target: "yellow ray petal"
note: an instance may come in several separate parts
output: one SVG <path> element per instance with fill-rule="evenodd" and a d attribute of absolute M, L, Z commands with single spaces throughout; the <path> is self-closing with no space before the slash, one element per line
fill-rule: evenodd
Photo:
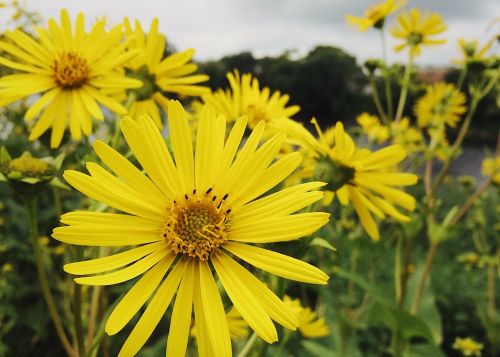
<path fill-rule="evenodd" d="M 175 266 L 159 288 L 154 296 L 151 300 L 148 306 L 124 344 L 121 349 L 118 356 L 123 357 L 134 356 L 142 347 L 151 335 L 166 311 L 177 289 L 185 270 L 186 265 L 184 260 L 180 260 Z"/>
<path fill-rule="evenodd" d="M 372 239 L 377 240 L 380 238 L 377 226 L 371 215 L 368 210 L 363 204 L 355 188 L 350 187 L 352 186 L 347 186 L 348 191 L 354 207 L 361 222 L 366 231 Z"/>
<path fill-rule="evenodd" d="M 123 267 L 140 259 L 149 254 L 166 246 L 165 241 L 160 241 L 154 243 L 148 244 L 113 255 L 95 259 L 71 263 L 64 265 L 64 271 L 74 275 L 86 275 L 99 273 Z"/>
<path fill-rule="evenodd" d="M 100 140 L 95 140 L 93 147 L 96 153 L 106 165 L 125 181 L 130 186 L 135 190 L 145 196 L 149 202 L 154 202 L 154 204 L 164 208 L 169 204 L 169 200 L 162 193 L 146 176 L 124 157 L 115 150 Z"/>
<path fill-rule="evenodd" d="M 191 130 L 184 110 L 181 104 L 177 101 L 171 101 L 168 108 L 168 119 L 170 134 L 176 165 L 181 181 L 181 187 L 182 189 L 181 196 L 186 193 L 191 192 L 194 187 L 194 163 Z"/>
<path fill-rule="evenodd" d="M 202 306 L 207 336 L 213 353 L 210 355 L 223 356 L 232 356 L 231 343 L 228 326 L 223 304 L 216 284 L 209 266 L 206 262 L 199 262 L 198 265 L 199 280 L 200 300 Z"/>
<path fill-rule="evenodd" d="M 105 332 L 109 335 L 113 335 L 121 331 L 124 327 L 147 301 L 156 289 L 167 272 L 175 258 L 175 255 L 169 255 L 166 259 L 162 259 L 157 264 L 141 277 L 119 302 L 110 315 L 105 326 Z"/>
<path fill-rule="evenodd" d="M 324 193 L 320 191 L 310 191 L 326 185 L 324 183 L 318 182 L 310 182 L 290 187 L 259 199 L 236 208 L 231 208 L 234 215 L 233 221 L 241 222 L 247 219 L 258 218 L 263 218 L 271 216 L 285 216 L 300 210 L 321 199 Z"/>
<path fill-rule="evenodd" d="M 195 261 L 190 260 L 186 262 L 186 267 L 178 290 L 173 309 L 167 343 L 166 356 L 185 356 L 186 352 L 190 329 L 193 301 L 194 268 Z"/>
<path fill-rule="evenodd" d="M 267 243 L 293 240 L 311 234 L 328 222 L 329 214 L 321 212 L 314 212 L 312 213 L 304 213 L 291 215 L 283 217 L 271 217 L 267 219 L 256 220 L 254 221 L 248 220 L 243 224 L 232 224 L 228 239 L 236 241 L 255 243 Z"/>
<path fill-rule="evenodd" d="M 173 255 L 167 248 L 163 248 L 156 251 L 123 269 L 111 273 L 95 276 L 74 278 L 74 281 L 79 284 L 86 285 L 111 285 L 120 283 L 134 278 L 143 273 L 149 269 L 162 259 L 163 259 L 169 255 Z"/>
<path fill-rule="evenodd" d="M 249 281 L 241 281 L 245 278 L 236 274 L 241 274 L 240 270 L 234 270 L 236 262 L 233 261 L 222 252 L 218 252 L 217 254 L 212 256 L 212 262 L 224 288 L 235 307 L 251 328 L 264 340 L 270 344 L 278 340 L 276 329 L 266 310 L 261 304 L 260 300 L 256 296 L 257 291 L 250 289 L 251 286 L 256 287 L 255 285 L 247 285 Z M 230 260 L 235 264 L 231 264 Z"/>
<path fill-rule="evenodd" d="M 279 276 L 292 280 L 316 284 L 326 284 L 328 280 L 328 276 L 321 270 L 307 263 L 289 256 L 261 248 L 233 242 L 226 242 L 223 247 L 240 258 L 258 268 Z"/>

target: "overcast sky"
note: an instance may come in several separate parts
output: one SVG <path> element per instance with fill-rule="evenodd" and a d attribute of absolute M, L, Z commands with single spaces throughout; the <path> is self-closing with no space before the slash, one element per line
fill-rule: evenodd
<path fill-rule="evenodd" d="M 189 0 L 178 1 L 158 0 L 87 0 L 83 1 L 65 0 L 26 0 L 28 8 L 39 11 L 45 21 L 51 17 L 58 17 L 61 8 L 67 8 L 72 16 L 82 10 L 89 20 L 105 15 L 116 25 L 125 17 L 138 18 L 146 29 L 154 17 L 159 17 L 161 30 L 178 50 L 195 47 L 197 60 L 217 59 L 224 55 L 238 53 L 242 51 L 252 51 L 256 56 L 277 55 L 286 50 L 295 50 L 300 56 L 318 44 L 337 46 L 354 55 L 360 60 L 380 55 L 379 33 L 373 30 L 361 34 L 345 23 L 344 15 L 348 13 L 360 16 L 366 7 L 377 1 L 367 0 Z M 448 44 L 425 50 L 416 63 L 423 65 L 445 65 L 458 56 L 457 40 L 461 37 L 488 39 L 500 32 L 500 0 L 410 0 L 407 8 L 416 7 L 425 8 L 442 13 L 448 26 L 446 34 Z M 389 59 L 393 61 L 403 61 L 404 57 L 391 54 Z M 389 26 L 393 23 L 395 17 L 390 17 Z M 395 43 L 389 38 L 389 45 Z"/>

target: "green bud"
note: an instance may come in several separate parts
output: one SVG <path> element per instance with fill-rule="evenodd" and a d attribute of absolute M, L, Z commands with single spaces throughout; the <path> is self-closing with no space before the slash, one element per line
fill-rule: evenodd
<path fill-rule="evenodd" d="M 344 165 L 337 161 L 332 160 L 329 156 L 323 156 L 318 162 L 315 169 L 314 176 L 315 180 L 321 181 L 327 183 L 324 189 L 331 191 L 335 191 L 342 187 L 354 178 L 355 170 L 348 166 Z"/>

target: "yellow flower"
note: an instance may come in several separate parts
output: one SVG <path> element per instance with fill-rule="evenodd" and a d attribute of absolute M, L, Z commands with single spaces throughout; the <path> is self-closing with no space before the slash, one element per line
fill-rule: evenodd
<path fill-rule="evenodd" d="M 265 127 L 264 121 L 256 126 L 242 148 L 238 150 L 247 125 L 246 118 L 237 119 L 226 140 L 225 119 L 208 106 L 200 113 L 196 144 L 194 150 L 187 116 L 179 102 L 171 101 L 168 106 L 168 124 L 173 153 L 172 157 L 154 121 L 147 116 L 121 120 L 121 129 L 128 144 L 145 173 L 103 142 L 95 141 L 94 148 L 97 155 L 117 176 L 93 162 L 86 165 L 90 175 L 70 170 L 64 173 L 66 181 L 87 196 L 125 213 L 71 212 L 61 216 L 61 222 L 68 225 L 54 229 L 53 238 L 66 243 L 96 246 L 138 246 L 107 257 L 64 265 L 65 271 L 71 274 L 88 276 L 75 278 L 76 283 L 87 285 L 108 285 L 120 283 L 144 274 L 117 305 L 106 322 L 105 330 L 110 336 L 120 331 L 149 299 L 149 304 L 121 349 L 119 356 L 131 356 L 138 352 L 152 333 L 176 294 L 167 346 L 167 355 L 185 356 L 193 305 L 196 323 L 200 356 L 231 356 L 230 336 L 225 311 L 212 270 L 216 273 L 230 300 L 246 322 L 264 341 L 271 343 L 278 339 L 273 320 L 290 329 L 296 329 L 297 319 L 268 287 L 238 262 L 236 258 L 278 276 L 309 283 L 326 284 L 328 276 L 319 269 L 302 261 L 262 248 L 260 244 L 293 240 L 312 233 L 328 222 L 328 214 L 322 212 L 294 213 L 321 199 L 323 193 L 316 191 L 323 183 L 309 182 L 267 195 L 263 195 L 284 180 L 300 164 L 301 154 L 292 153 L 275 160 L 285 140 L 284 134 L 277 134 L 259 146 Z"/>
<path fill-rule="evenodd" d="M 135 21 L 135 31 L 131 26 L 127 17 L 124 22 L 127 36 L 134 36 L 129 45 L 129 49 L 141 49 L 145 55 L 134 58 L 125 64 L 128 76 L 139 79 L 144 83 L 142 87 L 132 91 L 136 97 L 130 108 L 129 115 L 135 117 L 142 113 L 150 116 L 161 129 L 162 125 L 161 115 L 158 105 L 166 112 L 169 101 L 162 92 L 167 92 L 185 96 L 197 96 L 211 92 L 209 88 L 197 84 L 207 81 L 209 77 L 203 74 L 193 74 L 198 68 L 196 64 L 190 62 L 195 52 L 193 48 L 182 52 L 176 53 L 165 57 L 165 48 L 166 40 L 164 36 L 158 32 L 158 19 L 154 19 L 147 34 L 143 32 L 139 21 Z"/>
<path fill-rule="evenodd" d="M 458 42 L 459 48 L 463 57 L 452 61 L 457 64 L 470 66 L 473 65 L 483 65 L 492 58 L 487 55 L 488 51 L 496 40 L 496 38 L 493 38 L 482 47 L 479 46 L 479 41 L 475 40 L 466 41 L 464 38 L 460 38 Z"/>
<path fill-rule="evenodd" d="M 346 15 L 346 21 L 350 24 L 357 27 L 359 32 L 363 32 L 373 27 L 379 29 L 383 28 L 386 17 L 395 12 L 407 4 L 407 0 L 387 0 L 381 3 L 375 4 L 367 8 L 364 13 L 364 17 L 357 17 L 350 15 L 351 14 Z"/>
<path fill-rule="evenodd" d="M 248 123 L 250 128 L 254 128 L 260 121 L 270 122 L 277 118 L 290 118 L 300 110 L 298 105 L 286 106 L 289 100 L 289 95 L 282 95 L 278 90 L 272 93 L 268 87 L 260 88 L 258 80 L 248 73 L 241 76 L 238 71 L 226 74 L 230 85 L 230 90 L 225 90 L 220 89 L 213 93 L 202 97 L 205 103 L 212 105 L 219 113 L 224 114 L 231 122 L 244 115 L 248 115 Z"/>
<path fill-rule="evenodd" d="M 415 128 L 416 127 L 411 126 L 408 118 L 404 117 L 399 122 L 393 121 L 390 125 L 390 130 L 393 144 L 398 144 L 409 154 L 422 151 L 424 147 L 423 142 L 423 137 L 421 131 Z"/>
<path fill-rule="evenodd" d="M 494 158 L 487 158 L 483 160 L 482 165 L 482 174 L 485 176 L 492 176 L 492 181 L 497 184 L 500 184 L 500 156 L 498 156 Z"/>
<path fill-rule="evenodd" d="M 483 344 L 477 342 L 470 338 L 471 337 L 463 338 L 457 337 L 452 347 L 454 349 L 459 351 L 465 356 L 481 356 L 481 351 L 484 347 Z"/>
<path fill-rule="evenodd" d="M 319 338 L 330 335 L 330 329 L 328 325 L 327 326 L 323 317 L 319 318 L 316 313 L 307 307 L 303 307 L 299 299 L 293 299 L 287 295 L 285 295 L 283 301 L 288 308 L 294 313 L 297 318 L 299 323 L 298 328 L 300 332 L 304 337 L 309 338 Z"/>
<path fill-rule="evenodd" d="M 398 52 L 409 46 L 411 56 L 412 55 L 419 55 L 421 51 L 421 46 L 426 45 L 436 45 L 445 43 L 446 39 L 433 39 L 432 37 L 445 31 L 447 27 L 444 23 L 440 14 L 436 13 L 431 13 L 426 10 L 422 13 L 419 9 L 414 8 L 408 12 L 404 11 L 398 15 L 397 19 L 399 26 L 391 29 L 391 34 L 395 37 L 403 40 L 403 43 L 394 48 Z"/>
<path fill-rule="evenodd" d="M 466 98 L 464 94 L 455 88 L 453 84 L 443 82 L 439 82 L 427 87 L 426 94 L 419 99 L 416 104 L 414 110 L 420 127 L 425 127 L 438 128 L 446 124 L 451 127 L 455 127 L 462 114 L 466 112 Z"/>
<path fill-rule="evenodd" d="M 92 131 L 92 118 L 103 120 L 104 116 L 98 103 L 119 114 L 126 114 L 126 108 L 108 95 L 104 91 L 114 91 L 140 87 L 142 83 L 137 80 L 125 77 L 122 72 L 115 70 L 137 55 L 140 51 L 125 51 L 127 43 L 122 41 L 122 26 L 116 26 L 107 33 L 102 23 L 95 24 L 90 32 L 84 30 L 84 16 L 81 12 L 77 17 L 73 30 L 67 11 L 62 9 L 60 26 L 54 19 L 50 19 L 48 29 L 36 28 L 38 38 L 34 39 L 20 30 L 6 31 L 7 41 L 0 41 L 0 49 L 16 59 L 0 58 L 0 64 L 21 72 L 0 78 L 0 105 L 6 105 L 20 99 L 36 94 L 42 95 L 29 108 L 25 116 L 29 122 L 43 111 L 31 132 L 29 139 L 34 140 L 52 127 L 51 147 L 56 149 L 60 144 L 65 130 L 68 125 L 73 139 L 78 141 L 82 135 L 89 136 Z"/>
<path fill-rule="evenodd" d="M 380 144 L 384 142 L 388 139 L 389 135 L 389 129 L 385 126 L 381 124 L 378 117 L 365 112 L 358 116 L 356 120 L 357 120 L 358 124 L 362 127 L 363 131 L 368 137 L 370 141 L 375 142 Z"/>
<path fill-rule="evenodd" d="M 301 143 L 315 160 L 314 178 L 328 183 L 324 188 L 328 191 L 334 191 L 337 198 L 342 205 L 348 205 L 351 201 L 364 228 L 370 237 L 375 240 L 379 240 L 379 233 L 372 214 L 382 219 L 387 215 L 404 222 L 411 220 L 408 216 L 401 214 L 395 206 L 397 205 L 411 211 L 415 209 L 416 202 L 412 196 L 396 188 L 395 186 L 406 186 L 415 184 L 419 178 L 415 175 L 408 173 L 394 172 L 396 165 L 406 157 L 406 153 L 400 145 L 391 145 L 374 152 L 367 149 L 359 149 L 353 140 L 345 131 L 341 122 L 337 122 L 334 128 L 334 138 L 328 138 L 324 136 L 315 119 L 311 120 L 318 131 L 319 138 L 317 139 L 305 130 L 298 130 L 301 126 L 297 124 L 285 126 L 282 122 L 282 128 Z"/>

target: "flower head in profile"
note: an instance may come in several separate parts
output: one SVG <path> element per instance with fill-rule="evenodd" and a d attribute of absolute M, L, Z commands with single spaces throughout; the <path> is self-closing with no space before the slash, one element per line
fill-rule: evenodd
<path fill-rule="evenodd" d="M 12 158 L 6 148 L 0 147 L 0 182 L 6 182 L 18 193 L 22 195 L 36 195 L 40 192 L 42 187 L 48 184 L 56 187 L 65 188 L 67 187 L 59 181 L 56 175 L 60 168 L 64 158 L 64 154 L 60 154 L 57 158 L 47 157 L 41 158 L 33 157 L 31 153 L 27 151 L 17 158 Z"/>
<path fill-rule="evenodd" d="M 372 5 L 365 10 L 363 17 L 357 17 L 350 15 L 346 15 L 346 21 L 350 24 L 357 27 L 358 31 L 363 32 L 373 27 L 377 29 L 382 29 L 384 25 L 386 18 L 391 14 L 395 12 L 406 5 L 407 1 L 405 0 L 386 0 L 386 1 Z"/>
<path fill-rule="evenodd" d="M 356 118 L 357 123 L 360 125 L 363 131 L 368 137 L 371 142 L 380 143 L 378 144 L 385 142 L 389 137 L 389 129 L 381 123 L 378 117 L 365 112 L 360 115 Z"/>
<path fill-rule="evenodd" d="M 492 178 L 492 182 L 498 184 L 500 184 L 500 156 L 497 156 L 493 158 L 485 158 L 482 163 L 482 174 L 485 176 L 491 176 Z"/>
<path fill-rule="evenodd" d="M 120 356 L 131 356 L 138 352 L 152 333 L 176 293 L 167 345 L 167 355 L 185 356 L 193 310 L 196 321 L 199 353 L 203 356 L 231 356 L 230 335 L 224 306 L 214 277 L 215 273 L 232 303 L 249 326 L 265 341 L 271 343 L 278 339 L 273 320 L 290 329 L 298 327 L 297 319 L 270 289 L 241 264 L 239 260 L 279 276 L 302 282 L 325 284 L 328 278 L 321 270 L 304 262 L 262 247 L 266 243 L 288 241 L 310 234 L 328 222 L 328 214 L 320 212 L 295 213 L 322 198 L 319 182 L 304 183 L 265 196 L 265 193 L 283 181 L 301 162 L 300 154 L 294 153 L 276 158 L 285 140 L 284 134 L 277 134 L 260 145 L 265 126 L 264 122 L 258 123 L 239 151 L 246 125 L 246 118 L 237 119 L 226 140 L 226 121 L 208 106 L 201 111 L 194 149 L 187 117 L 179 102 L 171 101 L 168 106 L 169 130 L 173 153 L 172 157 L 155 123 L 148 116 L 122 119 L 121 128 L 128 145 L 143 169 L 138 168 L 112 148 L 100 141 L 94 144 L 94 150 L 110 171 L 95 163 L 87 163 L 89 175 L 74 171 L 66 171 L 64 177 L 74 187 L 86 195 L 124 213 L 71 212 L 60 217 L 65 226 L 54 229 L 53 237 L 59 241 L 79 245 L 124 247 L 123 251 L 108 257 L 68 264 L 64 268 L 68 273 L 85 276 L 74 279 L 77 283 L 87 285 L 108 285 L 120 283 L 143 275 L 116 306 L 106 323 L 105 331 L 112 336 L 120 331 L 149 299 L 149 304 L 121 349 Z"/>
<path fill-rule="evenodd" d="M 396 38 L 403 40 L 404 42 L 394 48 L 398 52 L 408 47 L 411 55 L 419 55 L 421 51 L 421 46 L 433 45 L 437 45 L 445 43 L 446 39 L 435 39 L 434 36 L 440 34 L 448 28 L 444 23 L 440 14 L 436 13 L 430 13 L 427 9 L 422 13 L 420 9 L 414 8 L 408 12 L 404 11 L 397 16 L 398 26 L 391 29 L 391 34 Z"/>
<path fill-rule="evenodd" d="M 167 110 L 169 101 L 164 95 L 168 93 L 183 96 L 197 96 L 211 92 L 209 88 L 199 84 L 207 81 L 209 77 L 203 74 L 194 74 L 199 66 L 191 62 L 195 51 L 191 49 L 165 56 L 166 37 L 158 31 L 158 19 L 153 19 L 148 34 L 144 33 L 139 21 L 135 20 L 135 29 L 131 26 L 130 22 L 126 17 L 124 24 L 127 36 L 133 36 L 133 40 L 129 44 L 129 49 L 138 49 L 143 51 L 144 55 L 131 59 L 125 66 L 129 77 L 140 79 L 143 83 L 142 87 L 129 91 L 136 95 L 128 114 L 133 118 L 141 114 L 149 115 L 161 129 L 162 125 L 160 109 Z"/>
<path fill-rule="evenodd" d="M 85 31 L 84 17 L 82 13 L 78 14 L 73 28 L 67 10 L 61 10 L 60 25 L 53 19 L 49 20 L 48 29 L 36 28 L 37 38 L 34 39 L 20 30 L 8 31 L 5 34 L 6 39 L 0 42 L 0 50 L 13 58 L 0 57 L 0 64 L 19 72 L 0 78 L 0 105 L 6 105 L 23 98 L 38 94 L 39 98 L 31 104 L 25 115 L 27 121 L 31 121 L 41 114 L 31 130 L 29 140 L 35 140 L 52 127 L 51 147 L 55 148 L 60 145 L 65 130 L 68 126 L 73 140 L 79 140 L 83 134 L 87 136 L 92 133 L 93 119 L 103 120 L 104 116 L 99 104 L 118 114 L 126 114 L 126 108 L 108 94 L 114 91 L 140 87 L 142 83 L 135 79 L 125 77 L 123 71 L 116 70 L 140 52 L 138 51 L 125 51 L 127 43 L 122 41 L 122 26 L 116 26 L 106 33 L 103 22 L 96 23 L 89 33 Z"/>
<path fill-rule="evenodd" d="M 317 314 L 308 307 L 303 307 L 299 299 L 293 299 L 287 295 L 285 295 L 283 301 L 291 311 L 295 314 L 297 318 L 299 323 L 298 328 L 299 332 L 306 338 L 318 338 L 330 335 L 330 328 L 325 322 L 324 317 L 318 317 Z"/>
<path fill-rule="evenodd" d="M 461 352 L 463 356 L 474 356 L 479 357 L 481 356 L 481 352 L 484 346 L 484 345 L 475 341 L 471 338 L 469 337 L 463 338 L 457 337 L 454 342 L 452 348 Z"/>
<path fill-rule="evenodd" d="M 319 139 L 315 137 L 297 123 L 291 124 L 281 123 L 282 128 L 302 145 L 314 160 L 314 169 L 305 167 L 305 172 L 314 172 L 313 176 L 320 181 L 327 182 L 324 190 L 333 192 L 342 205 L 352 204 L 365 230 L 372 239 L 378 240 L 380 236 L 373 215 L 381 219 L 389 216 L 400 221 L 406 222 L 411 219 L 396 209 L 396 205 L 413 212 L 416 205 L 415 199 L 410 195 L 396 187 L 414 185 L 418 179 L 416 175 L 396 171 L 396 165 L 406 157 L 406 151 L 399 145 L 391 145 L 374 152 L 367 149 L 358 148 L 355 142 L 345 131 L 341 122 L 337 122 L 333 130 L 334 135 L 329 138 L 325 136 L 314 118 L 313 123 L 317 128 Z"/>
<path fill-rule="evenodd" d="M 244 115 L 248 116 L 248 124 L 250 128 L 254 128 L 260 121 L 271 122 L 277 118 L 290 118 L 297 113 L 301 109 L 298 105 L 287 106 L 290 97 L 286 94 L 282 95 L 279 91 L 272 92 L 268 87 L 261 88 L 258 79 L 248 73 L 240 76 L 239 72 L 228 73 L 227 78 L 231 88 L 227 90 L 220 89 L 215 92 L 202 97 L 205 103 L 212 105 L 218 113 L 224 114 L 231 122 Z"/>
<path fill-rule="evenodd" d="M 417 101 L 414 110 L 420 127 L 438 128 L 447 125 L 451 127 L 455 127 L 460 118 L 466 111 L 466 96 L 461 92 L 452 84 L 443 82 L 439 82 L 427 87 L 426 94 Z"/>

